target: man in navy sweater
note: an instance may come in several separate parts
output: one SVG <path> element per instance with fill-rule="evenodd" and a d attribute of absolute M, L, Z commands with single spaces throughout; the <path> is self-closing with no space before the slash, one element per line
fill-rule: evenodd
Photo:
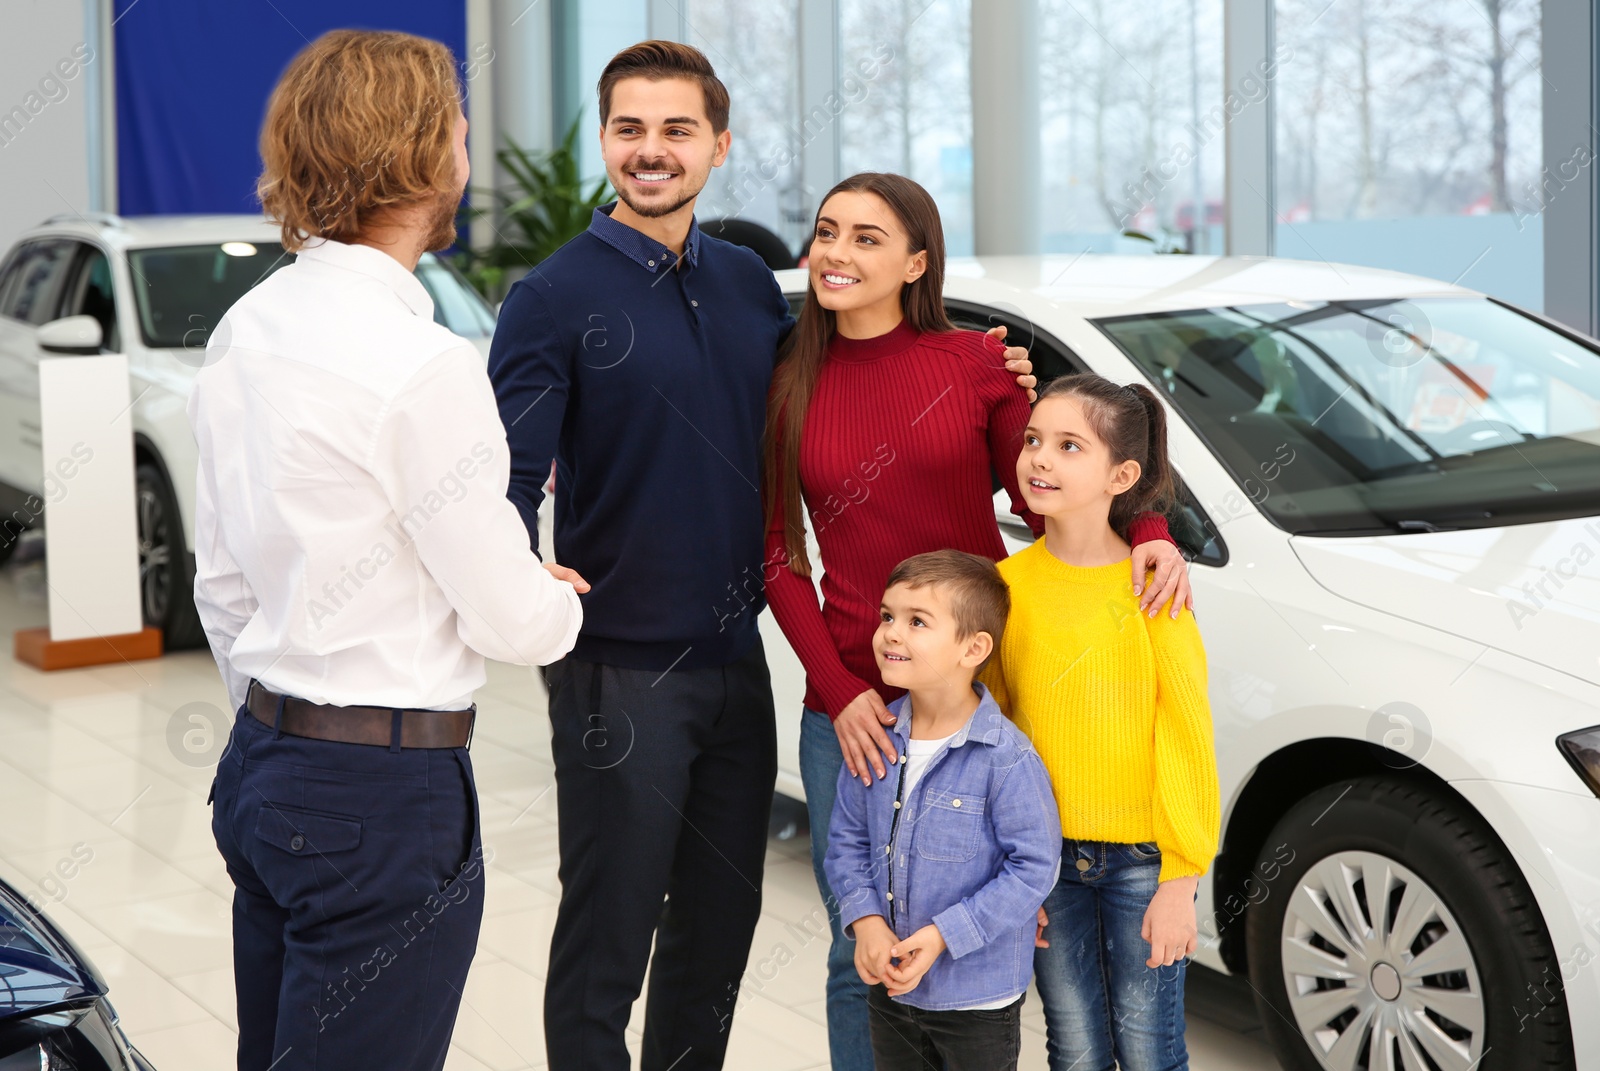
<path fill-rule="evenodd" d="M 589 227 L 512 288 L 501 311 L 488 366 L 511 451 L 511 497 L 538 550 L 537 513 L 553 458 L 557 469 L 554 525 L 557 556 L 593 586 L 583 598 L 584 625 L 571 655 L 548 669 L 563 883 L 543 1001 L 547 1056 L 552 1071 L 625 1071 L 630 1065 L 624 1033 L 655 940 L 644 1026 L 643 1071 L 720 1068 L 756 921 L 777 760 L 770 680 L 758 630 L 764 531 L 759 489 L 765 404 L 779 341 L 794 323 L 773 275 L 753 252 L 700 234 L 693 221 L 694 200 L 729 150 L 728 93 L 698 49 L 651 40 L 613 57 L 599 81 L 600 141 L 618 203 L 597 210 Z"/>

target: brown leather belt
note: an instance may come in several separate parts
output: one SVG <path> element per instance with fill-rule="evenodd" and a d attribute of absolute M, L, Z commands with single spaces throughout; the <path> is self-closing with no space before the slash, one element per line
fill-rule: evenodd
<path fill-rule="evenodd" d="M 465 747 L 470 741 L 476 708 L 444 711 L 319 704 L 276 693 L 253 680 L 247 694 L 246 708 L 255 719 L 270 728 L 275 727 L 289 735 L 327 741 L 398 748 L 439 749 Z"/>

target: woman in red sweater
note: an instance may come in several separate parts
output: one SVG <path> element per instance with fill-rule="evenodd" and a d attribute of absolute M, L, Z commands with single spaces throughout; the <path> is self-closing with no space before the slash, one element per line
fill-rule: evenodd
<path fill-rule="evenodd" d="M 809 252 L 809 290 L 797 325 L 783 345 L 769 400 L 766 451 L 768 603 L 808 674 L 801 739 L 801 770 L 807 798 L 816 879 L 834 927 L 826 995 L 831 1054 L 835 1071 L 872 1067 L 865 983 L 858 977 L 821 864 L 841 763 L 868 784 L 899 760 L 883 726 L 894 723 L 886 705 L 901 693 L 882 684 L 871 645 L 887 575 L 901 559 L 949 547 L 999 560 L 1006 554 L 993 512 L 991 472 L 1000 476 L 1016 513 L 1038 535 L 1042 521 L 1024 508 L 1016 479 L 1016 462 L 1029 412 L 1028 398 L 1004 366 L 1003 343 L 979 332 L 955 330 L 943 306 L 944 242 L 937 208 L 925 189 L 903 176 L 865 172 L 842 181 L 823 199 Z M 1187 572 L 1162 518 L 1150 514 L 1134 523 L 1133 583 L 1137 592 L 1148 568 L 1157 570 L 1142 603 L 1147 608 L 1189 602 Z M 824 564 L 821 607 L 810 573 L 804 524 L 808 512 Z"/>

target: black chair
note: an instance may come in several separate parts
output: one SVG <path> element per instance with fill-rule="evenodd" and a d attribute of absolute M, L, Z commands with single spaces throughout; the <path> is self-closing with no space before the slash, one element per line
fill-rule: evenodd
<path fill-rule="evenodd" d="M 757 223 L 737 218 L 700 221 L 699 226 L 702 232 L 718 239 L 751 249 L 757 253 L 772 271 L 796 268 L 799 260 L 777 234 Z"/>

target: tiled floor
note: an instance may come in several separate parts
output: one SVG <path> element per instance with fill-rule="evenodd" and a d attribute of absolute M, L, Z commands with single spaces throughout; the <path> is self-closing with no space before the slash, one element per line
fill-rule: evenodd
<path fill-rule="evenodd" d="M 203 719 L 227 704 L 213 664 L 205 652 L 183 652 L 150 662 L 44 674 L 0 658 L 0 874 L 40 900 L 101 969 L 129 1035 L 160 1071 L 231 1068 L 236 1038 L 230 963 L 229 882 L 211 839 L 205 796 L 222 739 L 209 738 Z M 485 921 L 447 1067 L 457 1071 L 538 1067 L 545 1064 L 539 1006 L 557 898 L 555 804 L 542 690 L 524 668 L 492 664 L 472 751 L 480 790 L 488 868 Z M 825 941 L 806 939 L 803 923 L 821 913 L 803 836 L 769 842 L 762 920 L 752 950 L 746 991 L 732 1029 L 728 1068 L 784 1071 L 828 1066 L 824 1009 Z M 1266 1071 L 1277 1066 L 1255 1032 L 1240 1033 L 1191 1013 L 1188 1036 L 1195 1071 Z M 0 571 L 0 634 L 45 622 L 38 579 L 29 566 Z M 1043 1026 L 1036 994 L 1025 1003 L 1023 1068 L 1045 1068 Z M 636 1050 L 643 1003 L 639 1004 L 630 1033 Z"/>

